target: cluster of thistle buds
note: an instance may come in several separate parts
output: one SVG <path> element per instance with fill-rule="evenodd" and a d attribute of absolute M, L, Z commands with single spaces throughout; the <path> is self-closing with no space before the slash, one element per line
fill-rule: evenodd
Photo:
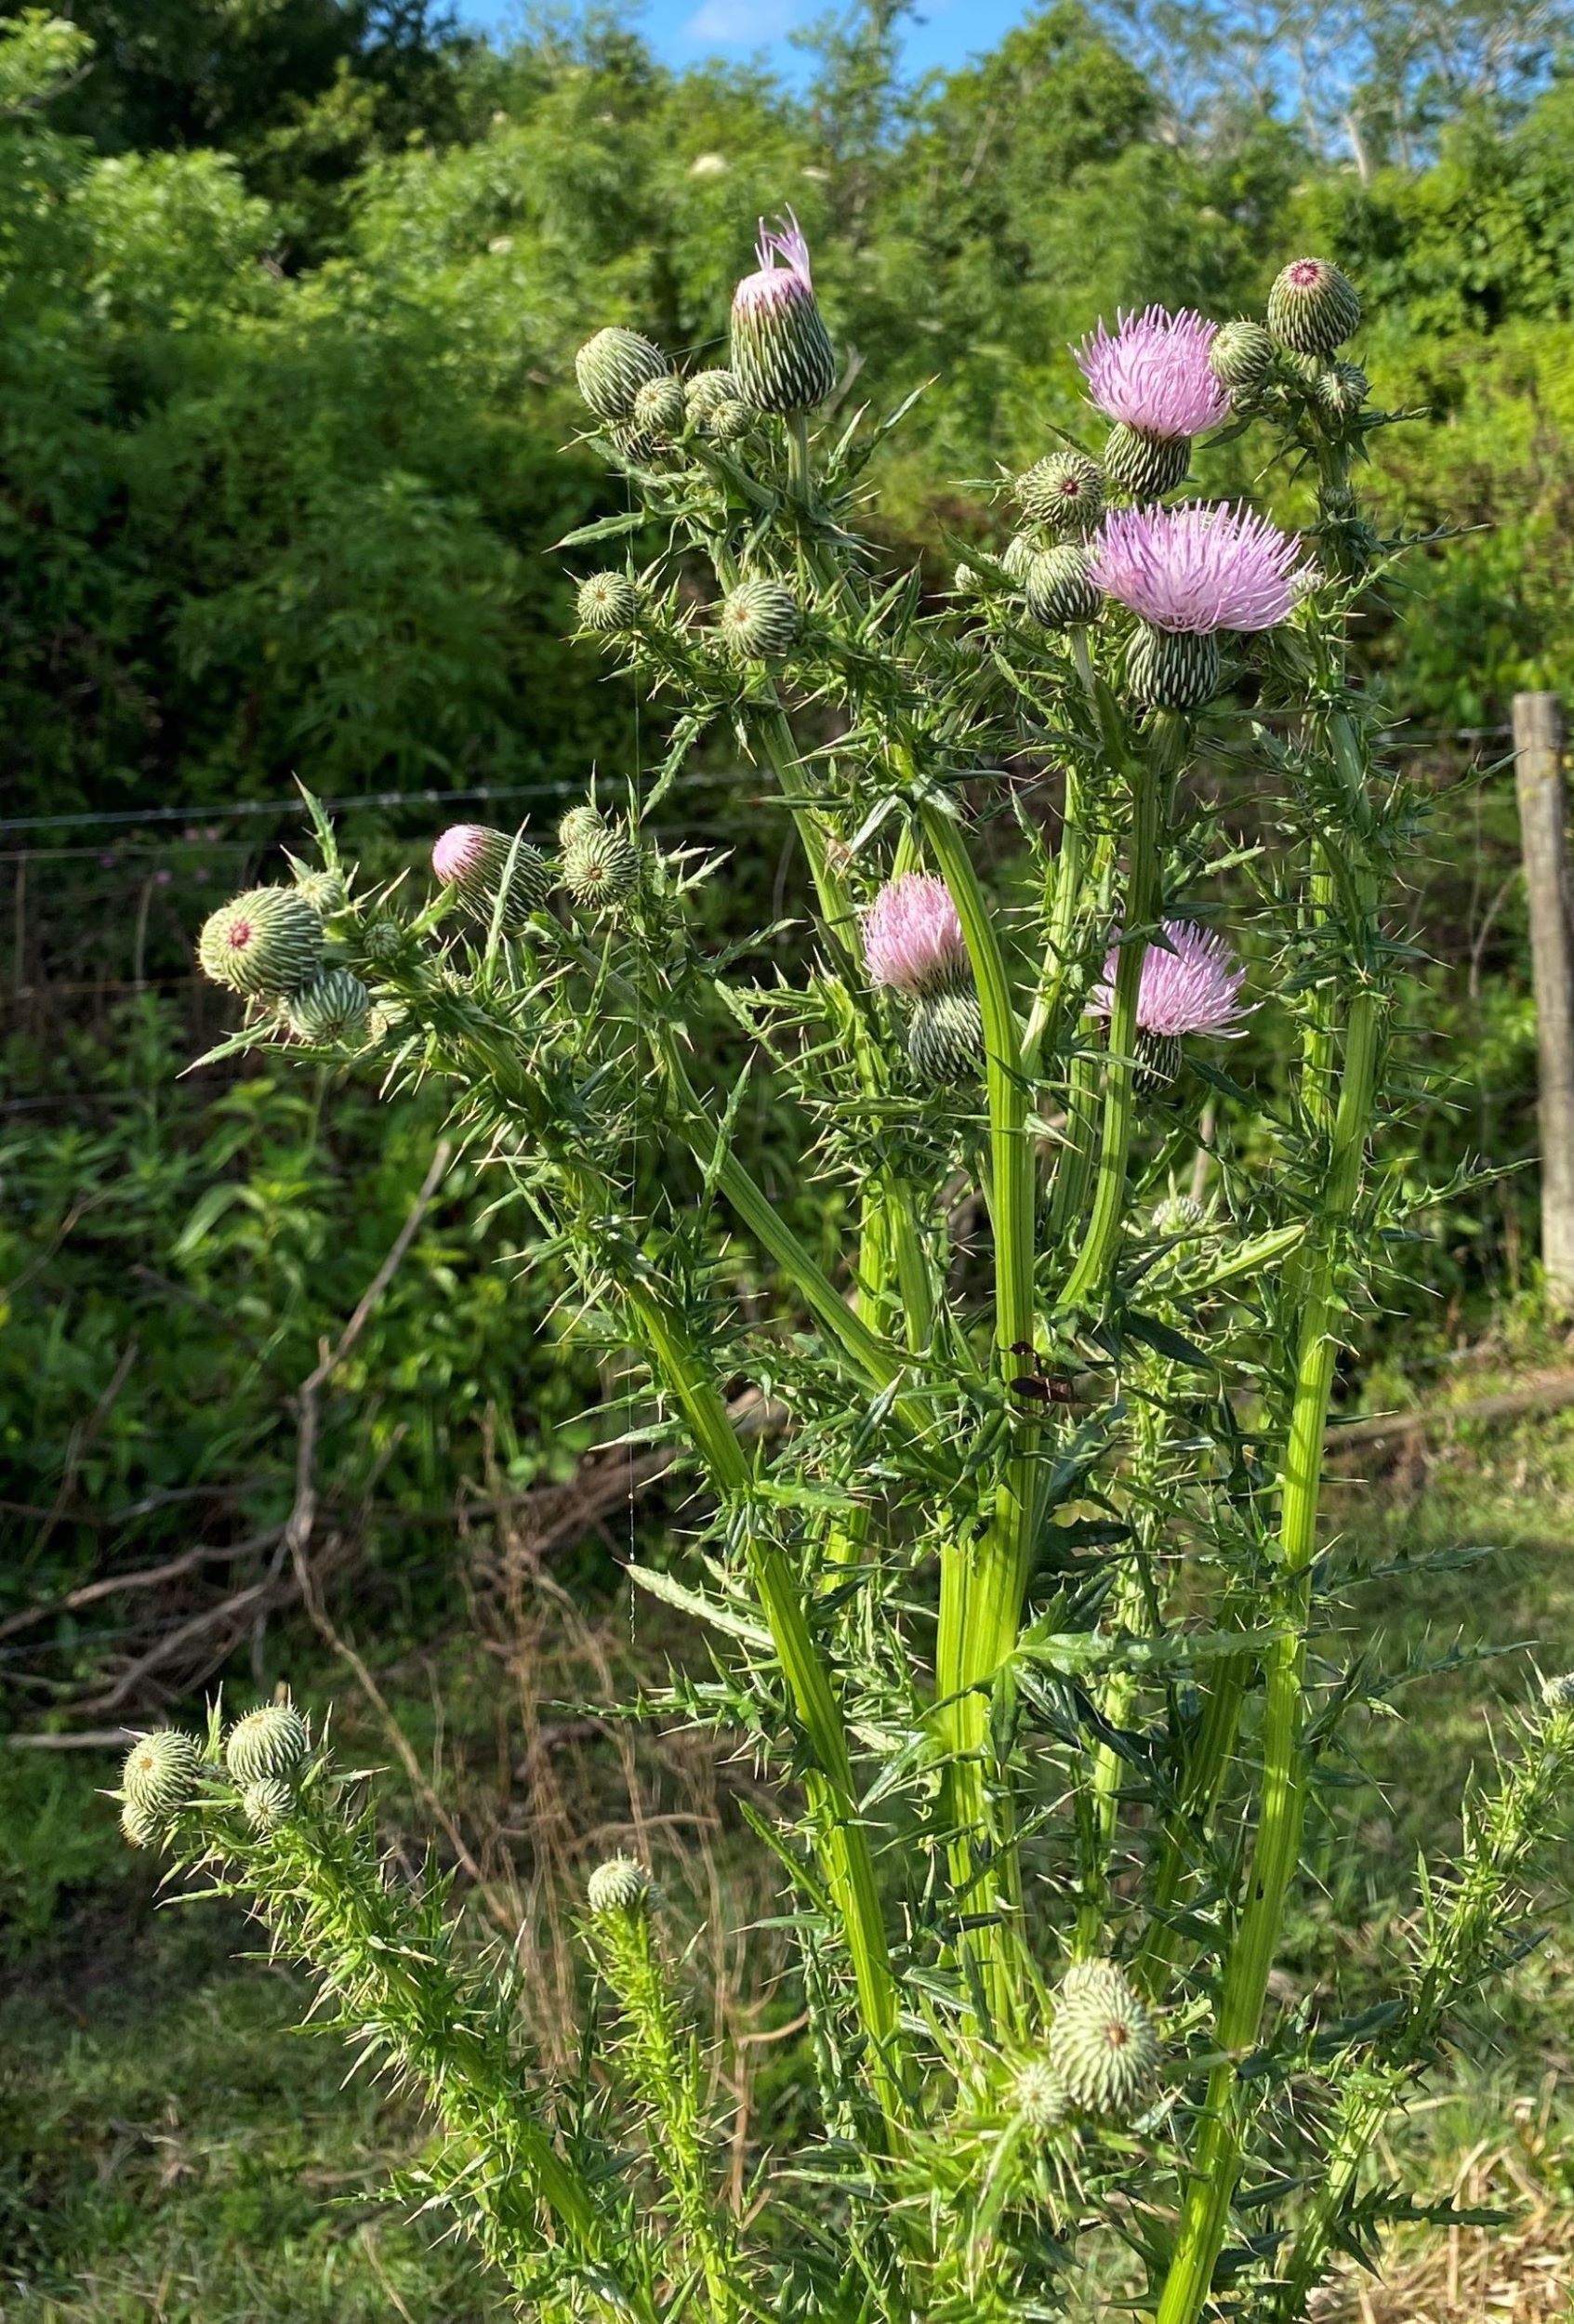
<path fill-rule="evenodd" d="M 295 884 L 253 888 L 218 908 L 205 924 L 198 942 L 199 965 L 209 979 L 245 997 L 271 1025 L 312 1045 L 359 1048 L 382 1031 L 385 1012 L 360 974 L 332 949 L 347 950 L 369 977 L 396 964 L 409 949 L 407 925 L 385 915 L 364 916 L 338 871 L 315 872 L 295 865 Z M 477 930 L 521 938 L 561 891 L 575 911 L 594 917 L 615 914 L 639 893 L 642 864 L 640 849 L 627 818 L 587 801 L 568 811 L 560 824 L 555 862 L 520 831 L 510 833 L 477 824 L 456 824 L 443 831 L 431 849 L 431 868 L 440 891 Z"/>
<path fill-rule="evenodd" d="M 308 1723 L 291 1702 L 282 1701 L 261 1706 L 244 1715 L 224 1731 L 217 1756 L 188 1731 L 159 1728 L 139 1738 L 126 1753 L 118 1792 L 123 1834 L 132 1845 L 148 1848 L 167 1844 L 184 1815 L 221 1782 L 220 1798 L 235 1795 L 247 1825 L 259 1836 L 276 1831 L 296 1814 L 300 1781 L 312 1750 Z"/>
<path fill-rule="evenodd" d="M 1369 392 L 1364 373 L 1336 357 L 1361 320 L 1358 296 L 1338 267 L 1311 257 L 1282 269 L 1268 297 L 1265 324 L 1241 318 L 1222 326 L 1192 311 L 1156 307 L 1097 327 L 1075 351 L 1091 405 L 1112 425 L 1099 456 L 1069 443 L 1044 456 L 1015 479 L 1012 492 L 1025 524 L 1006 548 L 1001 564 L 1035 621 L 1052 633 L 1083 630 L 1119 606 L 1135 617 L 1124 661 L 1127 691 L 1142 707 L 1189 713 L 1206 706 L 1224 682 L 1221 638 L 1259 639 L 1287 624 L 1318 576 L 1290 535 L 1245 507 L 1168 500 L 1186 482 L 1196 437 L 1233 418 L 1257 413 L 1315 414 L 1324 429 L 1341 429 L 1356 422 Z M 958 587 L 970 588 L 975 576 L 961 567 Z"/>
<path fill-rule="evenodd" d="M 1128 2126 L 1151 2110 L 1158 2095 L 1163 2050 L 1153 2017 L 1118 1963 L 1095 1958 L 1071 1965 L 1052 1998 L 1052 2016 L 1046 2042 L 1013 2065 L 1007 2097 L 1010 2114 L 1037 2137 L 1077 2124 Z"/>

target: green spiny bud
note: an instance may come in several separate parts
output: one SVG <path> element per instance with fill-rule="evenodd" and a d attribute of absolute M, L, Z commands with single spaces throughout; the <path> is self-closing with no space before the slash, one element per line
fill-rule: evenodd
<path fill-rule="evenodd" d="M 590 1876 L 587 1887 L 587 1902 L 591 1914 L 597 1918 L 642 1915 L 648 1910 L 652 1885 L 648 1870 L 634 1858 L 619 1854 L 597 1867 Z"/>
<path fill-rule="evenodd" d="M 1208 1224 L 1208 1212 L 1202 1204 L 1189 1195 L 1172 1195 L 1156 1206 L 1151 1215 L 1152 1228 L 1157 1235 L 1167 1239 L 1194 1239 Z"/>
<path fill-rule="evenodd" d="M 682 384 L 676 375 L 668 372 L 646 381 L 636 393 L 630 425 L 655 442 L 668 442 L 682 433 L 686 416 L 686 403 Z"/>
<path fill-rule="evenodd" d="M 583 629 L 605 633 L 628 630 L 636 625 L 642 604 L 637 585 L 625 574 L 610 571 L 590 574 L 580 584 L 576 597 L 576 616 Z"/>
<path fill-rule="evenodd" d="M 1059 2079 L 1071 2104 L 1086 2112 L 1127 2120 L 1141 2110 L 1150 2093 L 1162 2059 L 1158 2040 L 1149 2014 L 1115 1963 L 1102 1961 L 1078 1964 L 1061 1984 L 1048 2045 L 1048 2062 Z"/>
<path fill-rule="evenodd" d="M 379 918 L 370 922 L 364 931 L 361 939 L 362 949 L 367 961 L 379 966 L 390 966 L 403 959 L 410 942 L 409 933 L 403 923 L 390 918 Z"/>
<path fill-rule="evenodd" d="M 700 371 L 688 381 L 686 389 L 686 406 L 689 422 L 702 430 L 708 430 L 717 410 L 721 405 L 740 401 L 740 390 L 735 376 L 727 369 L 718 367 Z"/>
<path fill-rule="evenodd" d="M 566 811 L 558 826 L 558 837 L 561 847 L 568 848 L 577 838 L 600 831 L 603 826 L 603 816 L 593 804 L 584 803 Z"/>
<path fill-rule="evenodd" d="M 640 389 L 669 372 L 664 353 L 642 335 L 615 325 L 599 331 L 575 355 L 575 372 L 581 396 L 596 417 L 605 422 L 626 421 L 632 416 Z"/>
<path fill-rule="evenodd" d="M 1140 622 L 1128 647 L 1125 669 L 1126 683 L 1135 701 L 1148 707 L 1184 711 L 1200 708 L 1217 694 L 1223 678 L 1218 637 L 1211 633 L 1198 635 L 1160 630 Z"/>
<path fill-rule="evenodd" d="M 725 444 L 736 442 L 748 433 L 755 424 L 756 413 L 741 400 L 726 400 L 715 405 L 707 423 L 706 431 L 716 442 Z"/>
<path fill-rule="evenodd" d="M 1366 402 L 1370 390 L 1370 384 L 1367 374 L 1358 364 L 1336 360 L 1329 364 L 1318 378 L 1316 392 L 1325 410 L 1335 419 L 1343 421 L 1355 417 Z"/>
<path fill-rule="evenodd" d="M 1276 352 L 1274 338 L 1262 324 L 1243 317 L 1224 324 L 1216 334 L 1210 353 L 1210 364 L 1216 378 L 1237 398 L 1250 398 L 1263 388 L 1274 369 Z"/>
<path fill-rule="evenodd" d="M 348 887 L 342 872 L 333 868 L 312 869 L 297 865 L 294 874 L 298 891 L 319 916 L 325 918 L 345 910 L 350 901 Z"/>
<path fill-rule="evenodd" d="M 792 593 L 784 584 L 761 576 L 742 582 L 724 598 L 718 617 L 720 629 L 728 645 L 743 658 L 774 660 L 791 650 L 800 627 L 800 609 Z"/>
<path fill-rule="evenodd" d="M 597 816 L 594 827 L 580 825 L 564 843 L 562 857 L 562 883 L 575 905 L 591 910 L 613 909 L 626 902 L 636 891 L 639 879 L 639 854 L 633 839 L 622 821 L 613 823 Z"/>
<path fill-rule="evenodd" d="M 1574 1710 L 1574 1671 L 1554 1675 L 1543 1680 L 1541 1691 L 1543 1704 L 1550 1711 Z"/>
<path fill-rule="evenodd" d="M 1035 541 L 1028 535 L 1015 535 L 1008 542 L 999 561 L 1003 570 L 1011 579 L 1020 584 L 1024 582 L 1035 558 L 1041 553 Z"/>
<path fill-rule="evenodd" d="M 321 917 L 303 894 L 295 888 L 267 887 L 243 892 L 211 915 L 204 925 L 198 943 L 198 961 L 204 974 L 214 982 L 248 997 L 284 997 L 310 979 L 321 964 L 324 938 Z"/>
<path fill-rule="evenodd" d="M 304 1718 L 290 1703 L 275 1703 L 258 1707 L 240 1719 L 231 1729 L 225 1743 L 225 1761 L 230 1775 L 242 1789 L 265 1779 L 288 1777 L 296 1772 L 310 1749 L 310 1734 Z"/>
<path fill-rule="evenodd" d="M 1036 2057 L 1025 2061 L 1013 2074 L 1008 2095 L 1009 2110 L 1033 2131 L 1040 2133 L 1055 2128 L 1065 2118 L 1069 2103 L 1063 2082 L 1045 2058 Z"/>
<path fill-rule="evenodd" d="M 131 1747 L 122 1767 L 121 1795 L 128 1804 L 149 1815 L 164 1818 L 184 1805 L 194 1792 L 202 1759 L 196 1739 L 183 1731 L 165 1727 L 143 1736 Z"/>
<path fill-rule="evenodd" d="M 460 825 L 446 829 L 432 848 L 432 872 L 474 918 L 490 926 L 506 881 L 508 889 L 500 925 L 516 933 L 545 901 L 552 883 L 549 870 L 541 852 L 522 838 L 479 825 Z"/>
<path fill-rule="evenodd" d="M 1104 477 L 1096 462 L 1078 452 L 1065 449 L 1044 456 L 1017 478 L 1014 490 L 1018 505 L 1030 522 L 1042 525 L 1057 537 L 1066 538 L 1089 533 L 1103 515 L 1104 502 Z"/>
<path fill-rule="evenodd" d="M 343 967 L 324 970 L 290 997 L 285 1010 L 290 1031 L 304 1041 L 324 1045 L 341 1041 L 362 1026 L 370 1006 L 370 993 L 359 978 Z"/>
<path fill-rule="evenodd" d="M 246 1785 L 242 1792 L 241 1806 L 247 1821 L 258 1833 L 267 1833 L 277 1829 L 289 1818 L 295 1808 L 295 1796 L 288 1782 L 278 1776 L 261 1778 Z"/>
<path fill-rule="evenodd" d="M 123 1836 L 130 1845 L 141 1849 L 155 1847 L 163 1842 L 166 1829 L 165 1819 L 153 1811 L 127 1799 L 122 1804 L 119 1820 Z"/>
<path fill-rule="evenodd" d="M 1087 551 L 1070 544 L 1042 552 L 1033 558 L 1025 576 L 1024 592 L 1030 614 L 1045 627 L 1053 630 L 1089 624 L 1100 616 L 1104 600 L 1091 577 Z"/>
<path fill-rule="evenodd" d="M 1336 266 L 1321 258 L 1308 257 L 1295 260 L 1279 272 L 1269 294 L 1266 310 L 1267 327 L 1278 342 L 1297 353 L 1309 356 L 1329 356 L 1356 333 L 1361 319 L 1361 301 L 1353 284 Z"/>
<path fill-rule="evenodd" d="M 1149 500 L 1174 490 L 1184 481 L 1189 466 L 1191 448 L 1190 438 L 1153 435 L 1119 421 L 1112 430 L 1104 450 L 1104 472 L 1110 483 L 1137 500 Z"/>
<path fill-rule="evenodd" d="M 914 997 L 906 1029 L 909 1059 L 919 1078 L 930 1085 L 950 1085 L 977 1079 L 982 1067 L 985 1045 L 981 1012 L 975 991 L 970 985 L 948 985 Z"/>

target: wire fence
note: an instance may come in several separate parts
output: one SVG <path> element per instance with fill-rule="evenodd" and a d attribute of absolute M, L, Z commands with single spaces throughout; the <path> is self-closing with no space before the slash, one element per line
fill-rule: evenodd
<path fill-rule="evenodd" d="M 236 888 L 281 875 L 284 851 L 310 840 L 309 810 L 298 795 L 284 798 L 0 817 L 0 997 L 9 1037 L 0 1050 L 0 1116 L 130 1103 L 139 1091 L 123 1082 L 105 1087 L 87 1061 L 126 1004 L 155 994 L 179 1011 L 180 1037 L 193 1051 L 220 1037 L 228 1004 L 196 975 L 193 946 L 204 918 Z M 1413 932 L 1427 950 L 1469 980 L 1501 965 L 1519 871 L 1507 725 L 1401 731 L 1395 738 L 1409 772 L 1439 799 L 1433 846 L 1409 867 Z M 465 810 L 548 830 L 583 786 L 569 780 L 375 791 L 325 799 L 367 877 L 383 879 L 421 866 L 438 824 Z M 734 765 L 686 771 L 668 791 L 653 828 L 659 837 L 722 847 L 774 872 L 777 911 L 789 890 L 790 827 L 780 794 L 756 768 Z M 1200 774 L 1239 838 L 1256 839 L 1271 820 L 1271 794 L 1262 767 L 1242 752 L 1211 763 Z M 1010 772 L 1008 782 L 1052 828 L 1057 787 L 1053 775 L 1032 766 Z M 73 1043 L 83 1050 L 83 1070 L 72 1064 Z"/>

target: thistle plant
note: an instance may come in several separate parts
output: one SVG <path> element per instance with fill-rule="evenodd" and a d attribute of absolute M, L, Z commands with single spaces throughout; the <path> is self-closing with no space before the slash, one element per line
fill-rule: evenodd
<path fill-rule="evenodd" d="M 436 1871 L 412 1884 L 381 1864 L 363 1789 L 272 1710 L 183 1750 L 151 1737 L 126 1767 L 128 1822 L 247 1897 L 278 1943 L 310 1963 L 339 2021 L 430 2100 L 440 2134 L 417 2194 L 472 2231 L 533 2314 L 826 2317 L 1303 2317 L 1337 2253 L 1369 2246 L 1383 2208 L 1366 2169 L 1377 2135 L 1442 2058 L 1457 2013 L 1514 1958 L 1574 1745 L 1574 1688 L 1549 1684 L 1467 1814 L 1462 1859 L 1427 1867 L 1380 2007 L 1283 1999 L 1274 1980 L 1307 1837 L 1347 1796 L 1315 1780 L 1354 1704 L 1389 1683 L 1337 1665 L 1337 1614 L 1360 1570 L 1318 1522 L 1334 1367 L 1406 1220 L 1405 1182 L 1383 1163 L 1395 1076 L 1393 900 L 1420 811 L 1384 759 L 1382 706 L 1350 673 L 1349 627 L 1390 561 L 1355 496 L 1379 415 L 1351 364 L 1329 384 L 1359 303 L 1324 261 L 1296 261 L 1260 323 L 1148 310 L 1078 351 L 1092 406 L 1085 442 L 1050 445 L 1011 489 L 1029 529 L 933 603 L 867 539 L 870 465 L 898 421 L 820 417 L 838 374 L 801 233 L 772 228 L 734 303 L 730 370 L 689 381 L 639 333 L 601 331 L 577 361 L 592 441 L 628 482 L 630 507 L 561 546 L 661 544 L 650 563 L 580 588 L 581 634 L 669 714 L 663 745 L 570 810 L 555 838 L 464 827 L 438 840 L 429 900 L 363 888 L 319 816 L 320 867 L 268 908 L 269 973 L 234 973 L 233 905 L 203 935 L 204 967 L 248 998 L 229 1049 L 298 1039 L 299 986 L 344 972 L 370 995 L 338 1054 L 393 1086 L 435 1076 L 460 1135 L 575 1271 L 581 1325 L 645 1378 L 691 1467 L 696 1515 L 670 1566 L 632 1576 L 708 1631 L 714 1666 L 637 1706 L 744 1738 L 779 1784 L 772 1847 L 798 1937 L 818 2120 L 760 2127 L 757 2182 L 734 2216 L 685 1963 L 642 1864 L 603 1866 L 584 1899 L 588 2005 L 583 2085 L 544 2082 L 522 2050 L 503 1971 L 470 1961 Z M 790 962 L 751 977 L 779 930 L 721 949 L 698 898 L 726 862 L 660 836 L 684 767 L 710 736 L 741 741 L 799 852 Z M 1200 433 L 1246 428 L 1270 506 L 1170 505 Z M 763 1087 L 800 1156 L 796 1193 L 758 1174 L 742 1096 Z M 1252 776 L 1267 837 L 1242 850 L 1193 771 L 1223 763 Z M 1248 1016 L 1286 1070 L 1244 1082 L 1217 1062 Z M 739 1428 L 742 1385 L 763 1390 L 780 1426 Z"/>

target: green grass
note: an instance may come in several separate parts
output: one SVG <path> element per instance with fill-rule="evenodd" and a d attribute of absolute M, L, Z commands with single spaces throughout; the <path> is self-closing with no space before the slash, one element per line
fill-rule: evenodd
<path fill-rule="evenodd" d="M 346 2054 L 328 2038 L 296 2030 L 306 1990 L 292 1974 L 244 1956 L 255 1934 L 227 1910 L 158 1908 L 152 1866 L 122 1850 L 110 1804 L 96 1794 L 109 1769 L 83 1753 L 17 1752 L 0 1760 L 0 2310 L 8 2324 L 387 2324 L 499 2317 L 504 2308 L 463 2249 L 440 2244 L 377 2197 L 389 2172 L 418 2151 L 423 2130 L 409 2110 L 359 2077 L 345 2084 Z M 1335 1528 L 1373 1561 L 1474 1542 L 1498 1545 L 1479 1565 L 1366 1583 L 1333 1653 L 1363 1643 L 1384 1666 L 1447 1649 L 1529 1642 L 1546 1670 L 1574 1665 L 1574 1422 L 1532 1421 L 1435 1450 L 1422 1489 L 1349 1483 L 1330 1495 Z M 1446 1852 L 1463 1780 L 1532 1684 L 1528 1655 L 1515 1654 L 1425 1677 L 1360 1724 L 1358 1761 L 1331 1772 L 1357 1783 L 1358 1851 L 1309 1835 L 1308 1864 L 1317 1882 L 1296 1915 L 1284 1987 L 1359 1990 L 1376 1978 L 1412 1896 L 1417 1848 Z M 1574 1917 L 1549 1889 L 1547 1939 L 1519 1971 L 1506 2006 L 1472 2027 L 1393 2147 L 1405 2179 L 1433 2191 L 1449 2184 L 1459 2158 L 1487 2141 L 1557 2207 L 1574 2206 Z M 411 1731 L 421 1743 L 430 1703 L 412 1699 Z"/>

